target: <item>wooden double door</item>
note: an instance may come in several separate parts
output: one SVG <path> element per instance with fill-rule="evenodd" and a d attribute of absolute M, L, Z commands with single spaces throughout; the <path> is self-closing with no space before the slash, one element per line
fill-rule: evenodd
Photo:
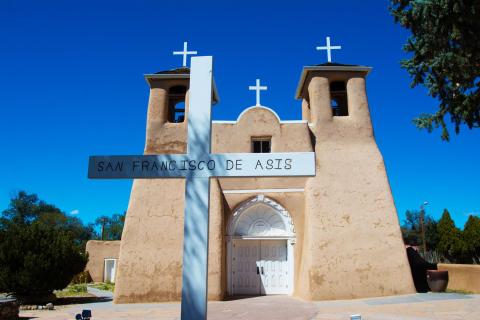
<path fill-rule="evenodd" d="M 285 294 L 289 293 L 290 279 L 287 249 L 287 240 L 234 240 L 233 247 L 232 275 L 233 283 L 233 294 L 255 295 L 278 294 Z"/>

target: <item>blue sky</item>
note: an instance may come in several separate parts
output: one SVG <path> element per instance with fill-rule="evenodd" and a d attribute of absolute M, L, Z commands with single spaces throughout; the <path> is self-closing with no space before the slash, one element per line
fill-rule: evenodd
<path fill-rule="evenodd" d="M 123 212 L 127 207 L 132 181 L 93 181 L 87 179 L 88 156 L 94 154 L 140 154 L 144 146 L 148 90 L 142 75 L 181 66 L 182 58 L 171 54 L 175 50 L 181 50 L 184 40 L 201 55 L 214 55 L 215 77 L 222 102 L 213 108 L 214 120 L 234 120 L 243 109 L 255 104 L 255 94 L 247 89 L 258 77 L 270 89 L 262 94 L 262 104 L 271 107 L 284 119 L 301 119 L 300 102 L 293 98 L 302 66 L 326 62 L 326 53 L 314 50 L 317 45 L 324 45 L 326 36 L 331 36 L 333 45 L 342 45 L 342 50 L 333 52 L 333 62 L 368 65 L 374 68 L 367 81 L 367 89 L 376 139 L 384 157 L 396 204 L 401 220 L 406 209 L 417 209 L 422 202 L 429 201 L 427 213 L 439 218 L 444 208 L 448 208 L 458 226 L 462 226 L 470 213 L 480 214 L 480 173 L 478 169 L 480 130 L 465 129 L 449 143 L 440 141 L 439 130 L 431 134 L 415 129 L 410 120 L 420 113 L 435 110 L 437 102 L 428 96 L 423 88 L 409 89 L 410 77 L 398 64 L 406 56 L 401 49 L 409 33 L 393 23 L 388 11 L 388 1 L 299 1 L 283 3 L 279 1 L 80 1 L 26 1 L 2 0 L 0 4 L 0 173 L 0 209 L 6 208 L 12 195 L 21 188 L 31 192 L 69 212 L 78 210 L 78 216 L 88 223 L 100 215 Z"/>

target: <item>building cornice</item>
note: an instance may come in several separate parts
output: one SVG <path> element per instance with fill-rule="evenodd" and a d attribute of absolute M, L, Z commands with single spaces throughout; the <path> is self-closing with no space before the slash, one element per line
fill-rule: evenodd
<path fill-rule="evenodd" d="M 355 72 L 364 73 L 366 76 L 372 69 L 372 67 L 352 65 L 353 66 L 345 65 L 321 65 L 317 66 L 304 66 L 301 75 L 295 94 L 295 99 L 302 99 L 302 91 L 309 72 L 317 71 L 330 72 Z"/>

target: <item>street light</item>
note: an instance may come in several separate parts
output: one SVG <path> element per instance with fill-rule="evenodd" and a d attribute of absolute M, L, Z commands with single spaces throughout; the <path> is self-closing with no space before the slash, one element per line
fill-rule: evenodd
<path fill-rule="evenodd" d="M 423 245 L 423 248 L 424 258 L 426 258 L 427 249 L 426 245 L 425 230 L 424 222 L 425 218 L 425 206 L 429 205 L 427 201 L 423 201 L 425 202 L 420 206 L 420 217 L 421 233 Z"/>
<path fill-rule="evenodd" d="M 104 238 L 105 225 L 107 221 L 107 218 L 106 217 L 102 217 L 101 220 L 101 239 L 103 242 Z"/>

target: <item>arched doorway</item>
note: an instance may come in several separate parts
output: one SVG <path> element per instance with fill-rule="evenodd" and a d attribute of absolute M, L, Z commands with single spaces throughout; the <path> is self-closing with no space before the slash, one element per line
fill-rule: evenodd
<path fill-rule="evenodd" d="M 262 195 L 258 195 L 240 204 L 234 211 L 229 221 L 227 228 L 227 294 L 232 295 L 242 295 L 289 294 L 293 293 L 294 257 L 295 229 L 290 215 L 287 210 L 275 201 Z"/>

